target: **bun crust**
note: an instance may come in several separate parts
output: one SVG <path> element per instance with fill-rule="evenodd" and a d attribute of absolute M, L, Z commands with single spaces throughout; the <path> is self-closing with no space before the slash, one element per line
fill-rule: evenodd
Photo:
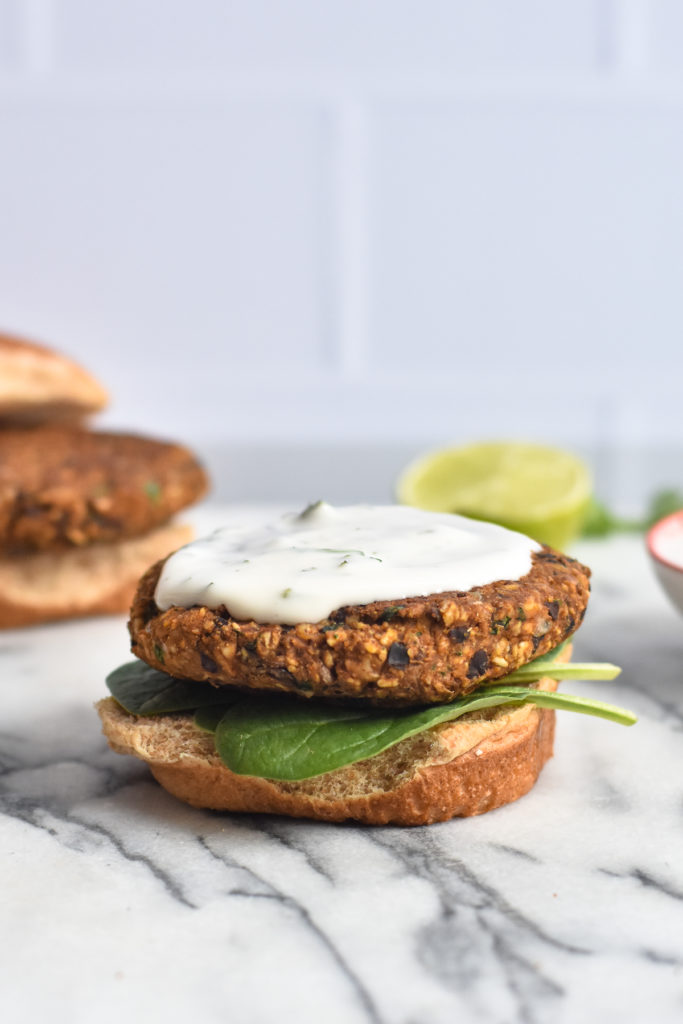
<path fill-rule="evenodd" d="M 171 794 L 196 807 L 225 811 L 271 813 L 336 822 L 352 820 L 369 825 L 420 825 L 480 814 L 518 799 L 532 788 L 545 762 L 553 755 L 555 712 L 526 705 L 474 713 L 401 742 L 376 757 L 303 782 L 279 782 L 233 774 L 215 753 L 213 737 L 194 726 L 191 714 L 178 714 L 146 718 L 128 714 L 111 697 L 97 704 L 104 732 L 113 750 L 147 760 L 154 777 Z M 555 690 L 556 681 L 544 678 L 538 687 Z"/>
<path fill-rule="evenodd" d="M 105 407 L 108 400 L 107 393 L 95 379 L 76 363 L 47 348 L 25 340 L 0 334 L 0 420 L 18 424 L 34 424 L 46 422 L 74 422 Z"/>
<path fill-rule="evenodd" d="M 0 558 L 0 628 L 12 628 L 89 615 L 124 613 L 128 611 L 140 574 L 150 562 L 190 541 L 194 532 L 186 525 L 169 524 L 141 537 L 110 544 L 98 544 L 66 552 L 43 552 L 13 557 Z"/>
<path fill-rule="evenodd" d="M 235 776 L 227 768 L 222 771 L 215 767 L 198 774 L 180 764 L 151 767 L 152 775 L 173 795 L 195 806 L 229 811 L 273 813 L 336 822 L 352 820 L 369 825 L 423 825 L 449 820 L 454 817 L 478 815 L 518 799 L 533 787 L 545 762 L 552 756 L 555 720 L 554 711 L 539 710 L 525 729 L 487 740 L 479 747 L 446 764 L 416 768 L 414 776 L 394 790 L 345 799 L 312 798 L 295 792 L 283 792 L 277 785 L 266 780 Z"/>

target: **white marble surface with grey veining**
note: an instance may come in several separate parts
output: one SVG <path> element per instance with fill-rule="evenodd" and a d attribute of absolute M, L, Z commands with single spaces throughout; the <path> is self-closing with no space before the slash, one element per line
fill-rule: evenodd
<path fill-rule="evenodd" d="M 679 1022 L 683 1017 L 683 625 L 657 588 L 639 538 L 582 544 L 576 553 L 594 567 L 594 597 L 576 644 L 576 657 L 618 661 L 625 671 L 617 683 L 565 684 L 563 688 L 622 703 L 641 715 L 635 729 L 570 714 L 559 716 L 555 756 L 527 798 L 485 816 L 417 829 L 378 829 L 200 812 L 177 802 L 154 784 L 143 764 L 108 751 L 91 704 L 103 693 L 103 675 L 129 655 L 123 616 L 0 634 L 2 664 L 0 746 L 1 781 L 0 1012 L 5 1022 L 157 1022 L 324 1022 L 331 1024 L 450 1024 L 457 1022 Z"/>

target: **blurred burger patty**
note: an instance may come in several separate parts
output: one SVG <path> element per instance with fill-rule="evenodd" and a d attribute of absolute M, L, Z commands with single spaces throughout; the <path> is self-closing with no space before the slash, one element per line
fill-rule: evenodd
<path fill-rule="evenodd" d="M 143 535 L 166 522 L 179 510 L 200 498 L 207 489 L 207 476 L 195 457 L 185 447 L 131 435 L 89 431 L 66 427 L 44 427 L 33 429 L 7 429 L 0 432 L 0 554 L 66 550 L 98 543 L 109 543 Z"/>

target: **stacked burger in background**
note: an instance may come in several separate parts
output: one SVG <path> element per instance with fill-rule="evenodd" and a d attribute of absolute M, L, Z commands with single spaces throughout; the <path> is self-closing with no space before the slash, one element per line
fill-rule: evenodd
<path fill-rule="evenodd" d="M 182 446 L 133 435 L 94 431 L 85 426 L 86 418 L 106 407 L 108 396 L 100 384 L 78 365 L 43 346 L 0 335 L 0 629 L 78 616 L 127 612 L 139 577 L 149 565 L 191 540 L 191 528 L 171 521 L 174 515 L 203 496 L 208 486 L 206 474 L 193 454 Z"/>

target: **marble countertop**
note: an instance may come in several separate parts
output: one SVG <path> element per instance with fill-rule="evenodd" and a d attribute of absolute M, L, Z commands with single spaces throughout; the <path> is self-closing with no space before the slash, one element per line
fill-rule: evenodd
<path fill-rule="evenodd" d="M 264 816 L 231 816 L 192 810 L 161 791 L 141 763 L 108 751 L 92 708 L 108 671 L 129 656 L 123 616 L 0 634 L 2 677 L 0 748 L 2 775 L 0 935 L 0 1011 L 7 1022 L 157 1022 L 318 1022 L 352 1024 L 446 1024 L 457 1022 L 679 1022 L 683 1013 L 683 624 L 661 595 L 637 538 L 580 545 L 576 554 L 594 567 L 594 600 L 576 643 L 576 657 L 620 662 L 624 673 L 616 683 L 564 684 L 564 688 L 624 704 L 641 716 L 633 729 L 568 713 L 559 715 L 556 752 L 533 791 L 521 801 L 481 817 L 412 829 L 335 826 Z"/>

